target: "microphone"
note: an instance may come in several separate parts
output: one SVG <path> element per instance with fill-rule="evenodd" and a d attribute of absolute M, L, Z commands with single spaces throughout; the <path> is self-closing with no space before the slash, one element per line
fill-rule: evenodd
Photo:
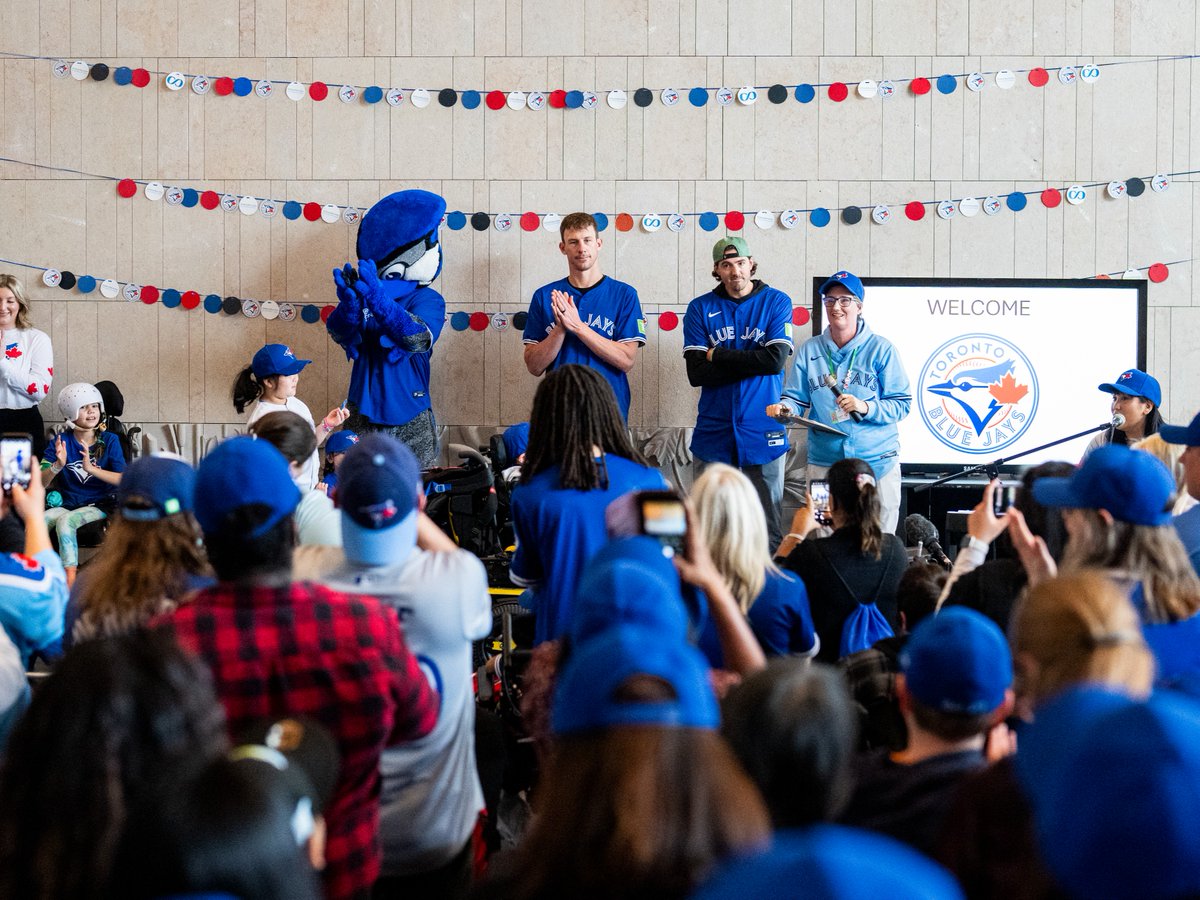
<path fill-rule="evenodd" d="M 930 556 L 940 564 L 948 568 L 951 566 L 951 562 L 941 546 L 939 540 L 939 533 L 935 525 L 921 514 L 911 514 L 906 517 L 904 524 L 906 543 L 910 546 L 921 544 L 928 550 Z"/>
<path fill-rule="evenodd" d="M 1126 420 L 1122 414 L 1118 413 L 1113 415 L 1110 421 L 1109 426 L 1108 443 L 1111 444 L 1113 440 L 1115 430 L 1124 424 Z"/>
<path fill-rule="evenodd" d="M 836 397 L 840 398 L 843 394 L 842 390 L 838 387 L 836 378 L 833 374 L 825 376 L 825 382 Z M 850 417 L 857 423 L 863 421 L 863 414 L 855 410 L 849 413 Z"/>

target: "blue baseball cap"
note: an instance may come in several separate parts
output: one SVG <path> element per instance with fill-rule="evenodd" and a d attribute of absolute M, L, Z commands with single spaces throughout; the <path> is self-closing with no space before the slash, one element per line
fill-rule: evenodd
<path fill-rule="evenodd" d="M 417 519 L 421 489 L 421 469 L 411 450 L 396 438 L 382 433 L 372 433 L 363 436 L 348 450 L 339 467 L 334 499 L 342 514 L 342 540 L 344 552 L 349 559 L 370 565 L 380 566 L 402 561 L 415 546 Z"/>
<path fill-rule="evenodd" d="M 502 434 L 502 439 L 508 459 L 511 464 L 516 464 L 517 458 L 527 450 L 529 439 L 529 431 L 530 427 L 528 422 L 522 422 L 508 427 Z"/>
<path fill-rule="evenodd" d="M 249 505 L 263 505 L 271 511 L 268 519 L 245 536 L 252 538 L 259 537 L 293 512 L 302 496 L 292 479 L 286 458 L 270 443 L 243 434 L 221 442 L 201 462 L 196 473 L 194 512 L 203 532 L 220 534 L 230 513 Z"/>
<path fill-rule="evenodd" d="M 646 627 L 622 624 L 595 635 L 571 651 L 557 679 L 552 708 L 552 730 L 561 735 L 621 726 L 651 725 L 708 729 L 715 729 L 719 722 L 717 702 L 710 683 L 708 667 L 700 652 L 683 640 Z M 629 679 L 639 675 L 652 676 L 665 682 L 674 694 L 673 698 L 644 702 L 616 697 L 619 688 Z"/>
<path fill-rule="evenodd" d="M 350 447 L 359 442 L 359 437 L 355 432 L 347 430 L 341 430 L 330 435 L 326 441 L 325 448 L 326 456 L 346 452 Z"/>
<path fill-rule="evenodd" d="M 1115 519 L 1136 525 L 1159 526 L 1167 524 L 1171 519 L 1170 503 L 1176 489 L 1174 478 L 1164 464 L 1150 453 L 1120 445 L 1107 445 L 1094 450 L 1072 476 L 1065 478 L 1042 478 L 1034 481 L 1033 497 L 1044 506 L 1107 510 Z"/>
<path fill-rule="evenodd" d="M 896 900 L 956 900 L 963 896 L 960 886 L 946 870 L 922 854 L 885 835 L 837 825 L 821 824 L 802 830 L 785 830 L 775 833 L 769 849 L 736 858 L 721 868 L 692 895 L 692 900 L 732 900 L 740 898 L 787 897 L 803 896 L 809 900 L 857 900 L 864 897 L 887 897 Z"/>
<path fill-rule="evenodd" d="M 900 664 L 909 694 L 925 707 L 946 713 L 972 716 L 987 713 L 1001 706 L 1012 680 L 1013 674 L 1010 650 L 1002 632 L 989 618 L 967 607 L 952 606 L 922 621 L 912 633 L 900 655 Z"/>
<path fill-rule="evenodd" d="M 132 521 L 155 521 L 172 515 L 193 511 L 197 471 L 181 457 L 174 454 L 156 454 L 135 459 L 124 472 L 117 488 L 117 504 L 123 518 Z"/>
<path fill-rule="evenodd" d="M 255 353 L 251 363 L 251 369 L 256 378 L 261 379 L 276 375 L 288 376 L 298 373 L 312 361 L 297 358 L 291 348 L 283 344 L 267 344 Z"/>
<path fill-rule="evenodd" d="M 1105 383 L 1098 386 L 1099 390 L 1112 394 L 1121 393 L 1131 396 L 1142 398 L 1152 403 L 1157 409 L 1161 404 L 1161 387 L 1157 379 L 1147 373 L 1137 369 L 1127 369 L 1112 383 Z"/>
<path fill-rule="evenodd" d="M 1188 426 L 1162 425 L 1158 432 L 1163 441 L 1172 444 L 1177 444 L 1189 446 L 1200 446 L 1200 413 L 1198 413 Z"/>
<path fill-rule="evenodd" d="M 835 284 L 840 284 L 850 291 L 861 303 L 865 298 L 865 289 L 860 278 L 852 273 L 843 270 L 832 275 L 821 285 L 819 293 L 824 295 L 829 287 Z"/>

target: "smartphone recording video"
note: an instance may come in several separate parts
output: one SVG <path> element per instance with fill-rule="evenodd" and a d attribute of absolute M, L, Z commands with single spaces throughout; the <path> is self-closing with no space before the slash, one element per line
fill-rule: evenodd
<path fill-rule="evenodd" d="M 993 514 L 998 517 L 1004 515 L 1015 500 L 1016 487 L 1011 485 L 998 485 L 993 493 Z"/>
<path fill-rule="evenodd" d="M 644 491 L 638 493 L 637 499 L 641 517 L 642 533 L 655 538 L 681 556 L 685 555 L 687 526 L 686 512 L 682 499 L 671 491 Z"/>
<path fill-rule="evenodd" d="M 20 485 L 23 489 L 29 487 L 31 479 L 30 462 L 32 451 L 32 437 L 26 433 L 8 433 L 0 437 L 0 480 L 4 492 L 8 493 L 14 484 Z"/>
<path fill-rule="evenodd" d="M 830 502 L 829 485 L 827 480 L 811 480 L 808 485 L 808 505 L 815 520 L 820 524 L 826 526 L 832 525 L 832 520 L 830 514 Z"/>

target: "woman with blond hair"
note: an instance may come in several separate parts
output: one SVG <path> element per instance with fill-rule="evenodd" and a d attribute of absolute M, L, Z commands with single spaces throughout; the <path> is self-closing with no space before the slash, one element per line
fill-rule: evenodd
<path fill-rule="evenodd" d="M 777 567 L 767 551 L 767 525 L 759 497 L 749 478 L 737 469 L 725 464 L 710 464 L 693 485 L 691 496 L 700 531 L 715 565 L 745 615 L 765 655 L 769 657 L 791 655 L 812 656 L 818 647 L 806 590 L 801 580 Z"/>
<path fill-rule="evenodd" d="M 45 425 L 37 405 L 49 395 L 52 380 L 53 356 L 51 341 L 45 333 L 32 327 L 29 316 L 29 303 L 21 282 L 12 274 L 0 274 L 0 345 L 3 349 L 0 359 L 0 432 L 29 433 L 33 439 L 34 458 L 41 458 L 46 444 Z"/>

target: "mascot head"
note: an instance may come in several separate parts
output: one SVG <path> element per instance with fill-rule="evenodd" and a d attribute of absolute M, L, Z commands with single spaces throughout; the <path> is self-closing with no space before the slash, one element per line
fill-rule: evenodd
<path fill-rule="evenodd" d="M 388 195 L 371 207 L 361 221 L 357 238 L 357 254 L 359 259 L 372 259 L 377 265 L 381 281 L 402 280 L 427 285 L 441 272 L 442 262 L 438 231 L 446 208 L 445 199 L 435 194 L 421 190 L 405 190 Z"/>

